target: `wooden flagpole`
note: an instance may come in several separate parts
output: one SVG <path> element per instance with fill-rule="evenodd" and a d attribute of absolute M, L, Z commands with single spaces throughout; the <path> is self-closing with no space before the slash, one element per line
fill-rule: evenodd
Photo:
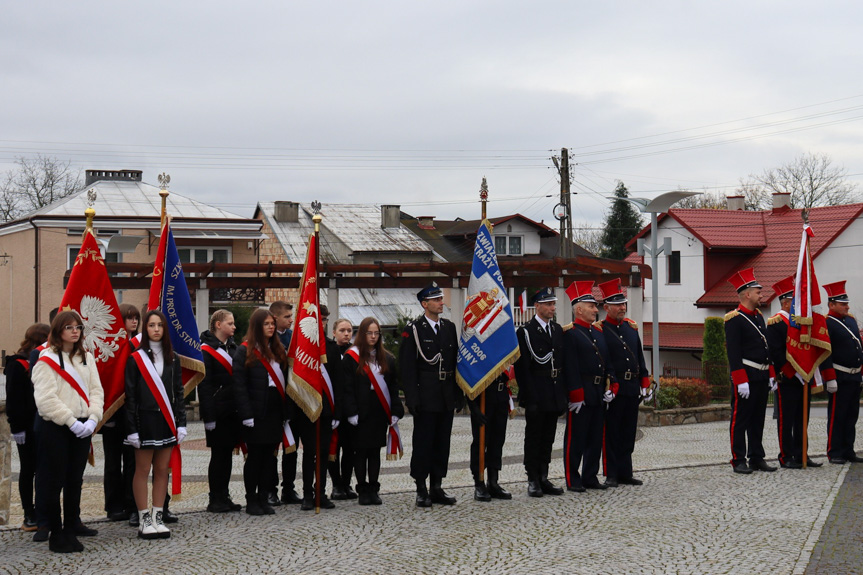
<path fill-rule="evenodd" d="M 478 461 L 478 481 L 484 482 L 485 470 L 486 425 L 480 422 L 479 434 Z M 481 223 L 485 221 L 487 217 L 487 212 L 488 190 L 486 179 L 487 178 L 483 177 L 480 193 L 481 207 Z M 480 412 L 482 417 L 485 417 L 486 407 L 486 393 L 484 389 L 480 395 Z"/>
<path fill-rule="evenodd" d="M 316 435 L 315 446 L 315 514 L 319 514 L 321 506 L 321 418 L 320 415 L 315 422 Z M 320 203 L 316 201 L 312 203 L 314 228 L 315 248 L 315 285 L 319 297 L 320 292 L 318 280 L 319 254 L 319 243 L 320 225 L 322 218 L 319 212 L 320 208 Z M 322 365 L 321 369 L 326 369 Z M 324 399 L 322 394 L 321 401 Z"/>

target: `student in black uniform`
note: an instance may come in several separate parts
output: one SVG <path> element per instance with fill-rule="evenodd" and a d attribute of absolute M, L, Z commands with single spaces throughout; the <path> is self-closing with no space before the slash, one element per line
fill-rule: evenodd
<path fill-rule="evenodd" d="M 343 431 L 337 433 L 337 446 L 333 461 L 328 462 L 328 467 L 333 486 L 330 498 L 334 500 L 340 500 L 357 499 L 357 495 L 351 486 L 354 469 L 354 456 L 353 435 L 346 426 L 347 420 L 342 409 L 339 428 Z M 345 354 L 350 347 L 353 334 L 353 327 L 349 320 L 340 318 L 334 323 L 333 328 L 334 343 L 339 353 L 340 360 L 344 358 Z M 339 364 L 341 370 L 341 360 Z"/>
<path fill-rule="evenodd" d="M 133 490 L 139 515 L 138 536 L 145 539 L 170 538 L 170 529 L 164 525 L 163 507 L 168 485 L 168 467 L 173 447 L 182 443 L 187 434 L 185 408 L 179 356 L 173 351 L 167 332 L 168 321 L 161 311 L 149 310 L 144 317 L 140 348 L 129 357 L 126 369 L 126 415 L 127 443 L 135 448 L 135 474 L 133 480 Z M 152 515 L 148 503 L 148 479 L 153 468 Z"/>
<path fill-rule="evenodd" d="M 353 435 L 359 505 L 381 505 L 379 476 L 381 464 L 380 451 L 386 444 L 390 426 L 395 424 L 405 415 L 398 393 L 395 359 L 383 346 L 380 326 L 375 318 L 367 317 L 360 324 L 354 345 L 346 353 L 342 363 L 342 380 L 344 387 L 344 410 L 350 429 L 344 431 Z"/>
<path fill-rule="evenodd" d="M 275 336 L 276 324 L 273 314 L 265 309 L 259 309 L 252 314 L 244 343 L 237 350 L 233 358 L 234 395 L 240 420 L 244 428 L 243 436 L 248 450 L 243 473 L 246 492 L 246 513 L 257 516 L 276 513 L 268 501 L 269 490 L 271 486 L 271 471 L 272 455 L 279 445 L 284 432 L 284 424 L 289 418 L 284 385 L 285 380 L 286 352 L 279 338 Z"/>
<path fill-rule="evenodd" d="M 484 391 L 486 398 L 484 415 L 480 407 L 480 397 L 468 401 L 471 417 L 472 441 L 470 448 L 470 467 L 475 483 L 474 500 L 487 502 L 493 499 L 509 500 L 513 496 L 499 484 L 499 473 L 502 467 L 502 454 L 505 441 L 511 398 L 508 385 L 512 371 L 511 368 L 494 380 Z M 487 482 L 479 480 L 479 443 L 480 429 L 483 425 L 485 429 L 485 447 L 484 462 L 488 477 Z"/>
<path fill-rule="evenodd" d="M 229 489 L 232 467 L 233 450 L 240 440 L 242 426 L 238 416 L 233 393 L 233 356 L 238 348 L 233 339 L 236 327 L 233 314 L 229 310 L 219 309 L 211 316 L 208 330 L 201 334 L 201 348 L 204 356 L 205 376 L 198 387 L 201 418 L 204 422 L 207 446 L 212 450 L 208 468 L 209 500 L 207 511 L 217 513 L 241 510 L 241 506 L 231 500 Z"/>
<path fill-rule="evenodd" d="M 50 326 L 37 322 L 28 328 L 17 352 L 13 355 L 6 357 L 6 366 L 4 372 L 6 379 L 6 412 L 12 437 L 16 444 L 20 463 L 18 486 L 24 517 L 21 529 L 27 532 L 35 531 L 37 527 L 34 499 L 34 485 L 36 466 L 36 439 L 34 435 L 34 419 L 37 413 L 34 397 L 33 384 L 30 377 L 29 355 L 32 350 L 46 342 L 50 331 Z"/>

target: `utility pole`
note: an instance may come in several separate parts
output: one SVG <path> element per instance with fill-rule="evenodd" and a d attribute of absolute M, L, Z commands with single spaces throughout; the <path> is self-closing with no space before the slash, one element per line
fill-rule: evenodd
<path fill-rule="evenodd" d="M 562 148 L 560 160 L 556 157 L 552 157 L 553 162 L 558 171 L 560 179 L 560 200 L 555 209 L 555 216 L 560 222 L 560 250 L 559 248 L 560 257 L 567 258 L 573 257 L 572 238 L 572 218 L 570 184 L 570 176 L 568 156 L 568 148 Z"/>

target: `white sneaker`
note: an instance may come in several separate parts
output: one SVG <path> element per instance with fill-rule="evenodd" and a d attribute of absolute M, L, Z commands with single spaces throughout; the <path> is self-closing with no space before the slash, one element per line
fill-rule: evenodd
<path fill-rule="evenodd" d="M 162 509 L 157 509 L 154 514 L 155 516 L 154 527 L 157 533 L 157 538 L 169 538 L 171 534 L 170 528 L 167 528 L 163 521 L 163 513 Z"/>
<path fill-rule="evenodd" d="M 140 518 L 139 517 L 138 537 L 144 539 L 154 539 L 159 537 L 159 534 L 153 524 L 150 512 L 146 511 L 144 512 L 139 512 Z"/>

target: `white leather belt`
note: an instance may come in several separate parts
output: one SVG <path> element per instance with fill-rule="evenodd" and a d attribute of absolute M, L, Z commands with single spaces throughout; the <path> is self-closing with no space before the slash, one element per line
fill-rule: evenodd
<path fill-rule="evenodd" d="M 743 364 L 752 368 L 757 369 L 763 371 L 769 370 L 769 364 L 760 364 L 750 360 L 744 359 L 742 361 Z"/>
<path fill-rule="evenodd" d="M 852 374 L 856 374 L 861 373 L 861 367 L 851 368 L 843 366 L 837 364 L 833 364 L 834 369 L 845 373 Z"/>

